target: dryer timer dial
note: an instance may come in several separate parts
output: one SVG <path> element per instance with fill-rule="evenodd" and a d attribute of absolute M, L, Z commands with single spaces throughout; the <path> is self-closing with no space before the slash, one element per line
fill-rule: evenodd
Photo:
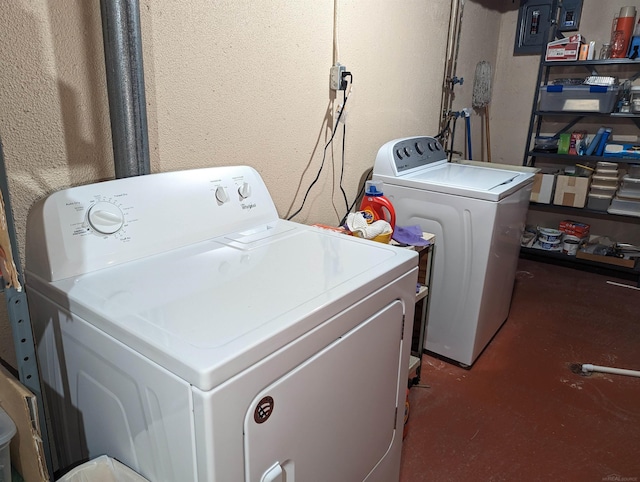
<path fill-rule="evenodd" d="M 121 229 L 124 223 L 124 216 L 119 207 L 109 202 L 101 201 L 92 206 L 89 210 L 88 215 L 88 221 L 91 227 L 96 231 L 100 233 L 109 235 L 115 233 Z"/>

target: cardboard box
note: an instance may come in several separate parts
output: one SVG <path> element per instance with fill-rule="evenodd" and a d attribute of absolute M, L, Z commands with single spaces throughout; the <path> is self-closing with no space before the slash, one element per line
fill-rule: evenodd
<path fill-rule="evenodd" d="M 552 202 L 555 184 L 556 182 L 556 174 L 554 173 L 549 174 L 541 173 L 536 173 L 534 176 L 534 180 L 530 198 L 530 201 L 539 203 L 548 204 Z"/>
<path fill-rule="evenodd" d="M 553 204 L 573 207 L 584 208 L 589 188 L 590 181 L 590 177 L 580 177 L 574 176 L 558 175 L 557 178 Z"/>
<path fill-rule="evenodd" d="M 583 41 L 581 34 L 576 34 L 569 37 L 567 37 L 550 42 L 547 45 L 545 59 L 547 61 L 571 61 L 578 60 L 580 47 Z"/>
<path fill-rule="evenodd" d="M 37 403 L 35 396 L 10 373 L 4 367 L 0 366 L 0 404 L 5 412 L 10 416 L 17 428 L 17 432 L 11 440 L 10 452 L 12 466 L 18 471 L 25 481 L 45 482 L 50 479 L 47 471 L 42 440 L 39 428 L 40 427 Z"/>
<path fill-rule="evenodd" d="M 559 225 L 559 230 L 566 234 L 578 237 L 582 239 L 589 237 L 590 225 L 588 224 L 570 220 L 562 220 Z"/>
<path fill-rule="evenodd" d="M 612 256 L 606 256 L 589 253 L 579 250 L 576 255 L 576 258 L 584 259 L 588 260 L 595 261 L 602 263 L 607 264 L 630 268 L 634 268 L 636 263 L 636 258 L 631 259 L 619 258 Z"/>

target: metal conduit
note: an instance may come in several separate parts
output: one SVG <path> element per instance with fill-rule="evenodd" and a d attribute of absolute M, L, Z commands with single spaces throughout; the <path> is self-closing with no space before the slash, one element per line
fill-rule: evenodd
<path fill-rule="evenodd" d="M 138 0 L 100 0 L 107 84 L 110 114 L 115 171 L 116 178 L 130 177 L 150 173 L 149 147 L 142 53 L 142 46 Z"/>

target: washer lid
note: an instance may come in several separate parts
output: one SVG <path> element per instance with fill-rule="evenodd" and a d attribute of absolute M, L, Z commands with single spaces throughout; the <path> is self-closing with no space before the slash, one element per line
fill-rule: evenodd
<path fill-rule="evenodd" d="M 374 174 L 373 179 L 381 179 L 387 184 L 403 186 L 461 196 L 497 201 L 521 188 L 526 184 L 533 182 L 533 173 L 515 170 L 445 162 L 441 162 L 437 164 L 414 170 L 398 177 L 382 176 Z"/>
<path fill-rule="evenodd" d="M 259 229 L 237 239 L 228 235 L 165 253 L 51 283 L 34 276 L 28 280 L 30 289 L 38 291 L 133 349 L 203 390 L 208 390 L 257 362 L 398 277 L 416 267 L 416 252 L 280 220 L 267 231 L 275 234 L 266 238 Z"/>

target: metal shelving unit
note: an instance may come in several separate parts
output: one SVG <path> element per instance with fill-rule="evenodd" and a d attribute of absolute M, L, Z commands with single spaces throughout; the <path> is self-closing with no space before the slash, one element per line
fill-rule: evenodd
<path fill-rule="evenodd" d="M 626 74 L 624 78 L 632 81 L 640 77 L 640 62 L 628 59 L 618 59 L 575 61 L 546 61 L 544 49 L 540 58 L 535 92 L 532 106 L 525 150 L 522 165 L 531 167 L 541 164 L 562 166 L 578 163 L 593 163 L 603 161 L 623 164 L 640 163 L 640 159 L 616 158 L 597 156 L 581 156 L 542 151 L 533 148 L 533 140 L 543 132 L 543 126 L 551 126 L 554 137 L 567 132 L 582 121 L 613 122 L 631 123 L 640 131 L 640 114 L 630 113 L 620 113 L 545 111 L 538 110 L 540 94 L 540 86 L 547 85 L 552 77 L 552 70 L 557 69 L 555 73 L 564 73 L 575 74 L 575 70 L 584 70 L 590 75 L 611 75 L 618 72 Z M 626 268 L 598 262 L 581 260 L 575 257 L 548 251 L 523 247 L 520 254 L 524 257 L 537 259 L 582 269 L 610 273 L 616 276 L 637 281 L 640 287 L 640 269 L 637 262 L 635 268 Z M 640 223 L 639 217 L 610 214 L 585 208 L 579 208 L 531 202 L 529 210 L 553 213 L 565 213 L 573 219 L 603 219 L 634 224 Z M 550 27 L 549 39 L 555 39 L 557 22 Z M 551 18 L 558 18 L 555 11 Z"/>
<path fill-rule="evenodd" d="M 42 391 L 36 356 L 35 347 L 27 301 L 26 294 L 23 288 L 19 289 L 7 285 L 3 280 L 2 286 L 7 307 L 7 312 L 12 331 L 15 348 L 19 380 L 25 386 L 36 396 L 40 425 L 40 429 L 49 477 L 53 481 L 53 471 Z M 5 217 L 19 283 L 24 288 L 24 280 L 17 248 L 18 247 L 15 230 L 1 140 L 0 141 L 0 188 L 4 203 Z"/>
<path fill-rule="evenodd" d="M 416 385 L 420 382 L 421 376 L 422 359 L 424 351 L 424 344 L 428 320 L 428 313 L 432 275 L 433 258 L 435 250 L 435 235 L 428 233 L 423 233 L 423 238 L 431 243 L 426 246 L 413 246 L 410 248 L 418 252 L 418 284 L 416 292 L 416 302 L 414 316 L 409 365 L 409 387 Z"/>

